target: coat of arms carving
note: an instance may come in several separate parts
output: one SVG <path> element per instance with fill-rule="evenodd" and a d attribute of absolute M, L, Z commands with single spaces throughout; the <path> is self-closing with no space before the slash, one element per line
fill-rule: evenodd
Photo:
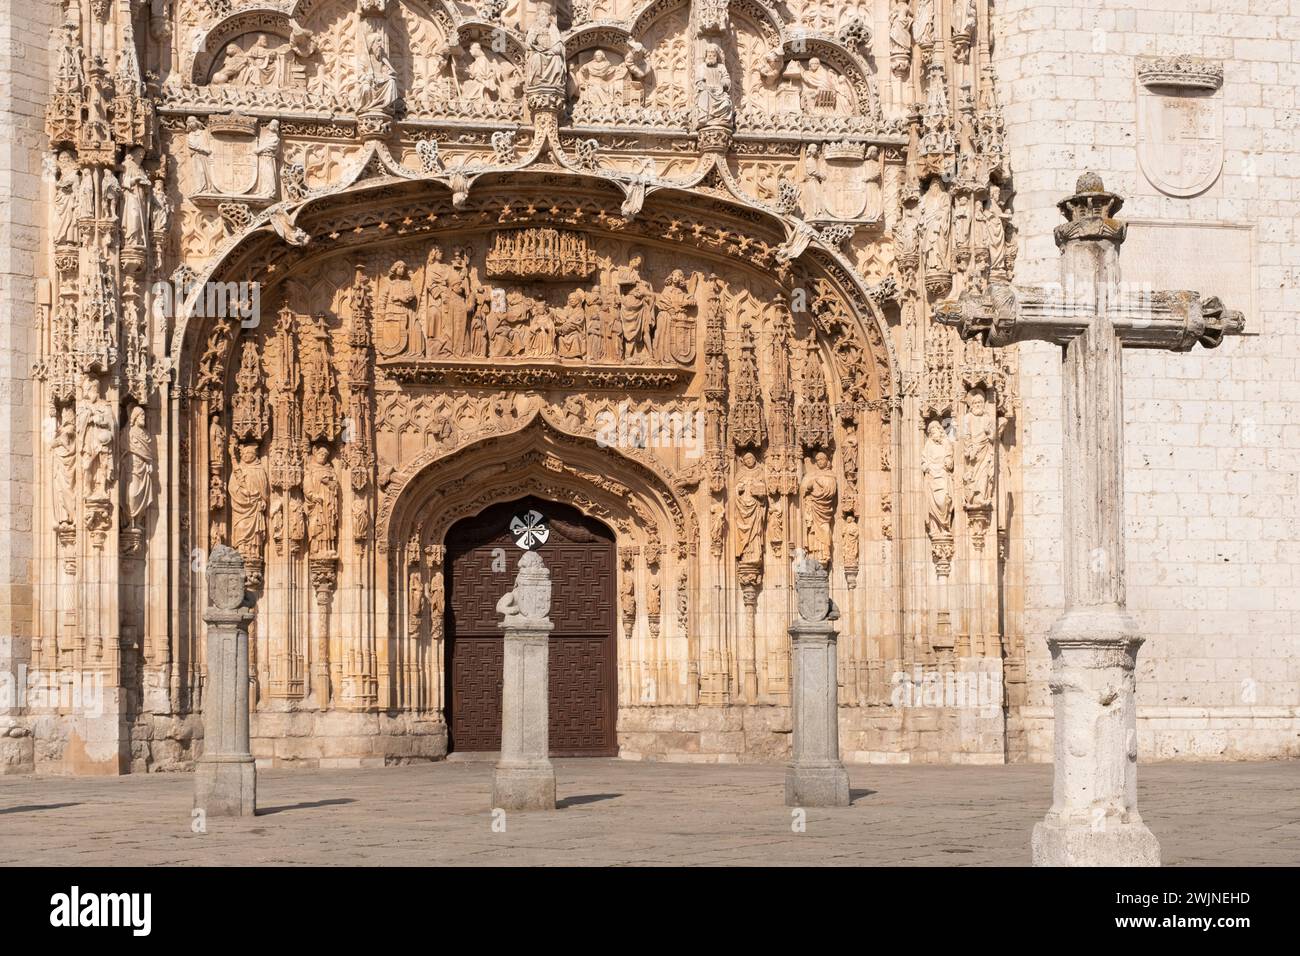
<path fill-rule="evenodd" d="M 1190 57 L 1163 57 L 1140 59 L 1138 66 L 1138 157 L 1143 173 L 1151 184 L 1168 195 L 1186 197 L 1199 194 L 1214 184 L 1222 170 L 1224 154 L 1222 98 L 1216 92 L 1222 81 L 1222 65 Z"/>

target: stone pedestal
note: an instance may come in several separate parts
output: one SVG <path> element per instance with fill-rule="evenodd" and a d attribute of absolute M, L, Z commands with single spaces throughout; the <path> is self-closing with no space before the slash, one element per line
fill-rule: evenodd
<path fill-rule="evenodd" d="M 204 698 L 204 752 L 195 765 L 195 807 L 209 816 L 253 816 L 256 811 L 256 769 L 250 749 L 248 627 L 254 613 L 244 606 L 244 572 L 242 556 L 231 548 L 219 545 L 209 558 L 208 577 L 209 607 L 203 616 L 207 627 L 207 683 Z"/>
<path fill-rule="evenodd" d="M 1130 615 L 1115 608 L 1076 609 L 1063 616 L 1047 637 L 1052 656 L 1052 690 L 1054 697 L 1054 750 L 1055 768 L 1052 807 L 1032 833 L 1032 861 L 1035 866 L 1159 866 L 1159 843 L 1138 815 L 1136 795 L 1137 759 L 1135 685 L 1135 657 L 1142 640 Z"/>
<path fill-rule="evenodd" d="M 795 581 L 799 599 L 798 616 L 789 629 L 792 647 L 792 761 L 786 772 L 786 805 L 794 807 L 850 805 L 849 777 L 839 757 L 838 720 L 837 636 L 834 624 L 839 615 L 829 597 L 829 580 L 827 570 L 815 560 L 801 558 L 795 562 Z"/>
<path fill-rule="evenodd" d="M 521 559 L 515 588 L 503 596 L 496 609 L 506 617 L 501 624 L 504 636 L 501 756 L 494 772 L 492 807 L 508 810 L 551 810 L 556 806 L 554 769 L 549 759 L 549 638 L 554 625 L 548 620 L 551 586 L 548 572 L 535 552 L 527 552 Z"/>
<path fill-rule="evenodd" d="M 525 627 L 503 626 L 504 646 L 501 756 L 495 770 L 493 784 L 493 807 L 510 810 L 555 809 L 555 775 L 549 756 L 548 719 L 548 677 L 550 623 L 545 621 L 545 626 L 536 625 Z"/>

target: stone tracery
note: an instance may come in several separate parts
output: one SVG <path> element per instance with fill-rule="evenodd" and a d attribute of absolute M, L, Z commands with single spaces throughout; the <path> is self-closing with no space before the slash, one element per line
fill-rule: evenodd
<path fill-rule="evenodd" d="M 48 514 L 53 553 L 75 557 L 69 536 L 105 543 L 111 529 L 143 533 L 150 511 L 177 510 L 180 526 L 138 544 L 186 554 L 225 540 L 241 552 L 262 620 L 256 670 L 274 700 L 361 711 L 389 705 L 435 718 L 441 690 L 398 675 L 405 640 L 435 641 L 438 528 L 527 485 L 486 464 L 425 495 L 464 499 L 439 511 L 425 500 L 420 528 L 394 510 L 420 474 L 442 474 L 486 436 L 508 449 L 516 436 L 551 427 L 562 453 L 527 450 L 529 474 L 560 498 L 612 521 L 623 547 L 640 548 L 624 583 L 641 640 L 675 640 L 681 703 L 782 703 L 787 681 L 780 635 L 762 623 L 788 588 L 787 552 L 804 547 L 852 589 L 871 562 L 925 568 L 908 555 L 924 548 L 928 584 L 944 592 L 970 528 L 970 562 L 993 560 L 976 527 L 1003 520 L 997 491 L 1013 476 L 1004 437 L 1014 416 L 1014 370 L 1003 357 L 951 352 L 952 333 L 924 318 L 936 297 L 1007 277 L 1014 263 L 998 110 L 975 16 L 952 22 L 951 56 L 935 35 L 933 4 L 710 3 L 590 4 L 552 19 L 544 2 L 468 13 L 435 0 L 298 0 L 273 7 L 178 5 L 178 23 L 199 33 L 197 45 L 156 50 L 157 82 L 141 75 L 126 22 L 105 41 L 81 36 L 70 18 L 48 122 L 56 169 L 52 346 L 42 365 L 55 421 Z M 854 703 L 882 702 L 884 664 L 935 653 L 889 572 L 872 570 L 876 609 L 858 608 L 845 691 Z M 261 283 L 260 322 L 204 313 L 186 298 L 166 330 L 144 319 L 146 278 Z M 599 442 L 601 415 L 623 425 L 608 472 L 567 462 L 564 434 Z M 158 669 L 178 701 L 202 678 L 190 644 L 135 663 Z M 928 461 L 923 424 L 964 415 L 953 469 Z M 174 583 L 175 641 L 193 642 L 192 584 Z M 966 649 L 996 643 L 996 621 L 964 619 Z M 937 519 L 920 495 L 940 480 L 956 485 Z M 340 628 L 344 613 L 369 622 L 358 638 Z M 407 563 L 400 573 L 374 569 L 373 555 Z"/>

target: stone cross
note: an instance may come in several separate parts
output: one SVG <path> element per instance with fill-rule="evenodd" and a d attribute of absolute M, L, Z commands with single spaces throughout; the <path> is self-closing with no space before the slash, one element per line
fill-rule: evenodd
<path fill-rule="evenodd" d="M 794 807 L 817 806 L 848 806 L 850 801 L 848 776 L 840 759 L 838 733 L 837 633 L 834 624 L 839 615 L 829 593 L 829 576 L 827 568 L 817 561 L 800 553 L 794 562 L 794 578 L 798 601 L 797 615 L 789 630 L 792 647 L 792 760 L 786 775 L 786 805 Z"/>
<path fill-rule="evenodd" d="M 512 810 L 555 809 L 555 774 L 549 758 L 548 719 L 549 674 L 549 637 L 554 625 L 549 619 L 552 587 L 548 570 L 535 550 L 522 555 L 514 589 L 503 595 L 497 606 L 504 638 L 501 753 L 493 779 L 493 808 Z"/>
<path fill-rule="evenodd" d="M 1186 352 L 1199 343 L 1211 349 L 1243 326 L 1241 313 L 1227 311 L 1219 300 L 1184 291 L 1134 293 L 1121 286 L 1118 257 L 1127 224 L 1115 218 L 1123 200 L 1105 190 L 1100 177 L 1086 172 L 1077 182 L 1076 193 L 1058 204 L 1067 221 L 1054 231 L 1061 259 L 1061 288 L 1016 288 L 1006 285 L 978 288 L 937 307 L 935 319 L 995 347 L 1035 338 L 1062 346 L 1064 479 L 1063 557 L 1065 609 L 1047 637 L 1052 659 L 1055 769 L 1052 807 L 1032 832 L 1033 865 L 1159 866 L 1159 844 L 1139 816 L 1136 799 L 1136 732 L 1135 659 L 1143 639 L 1126 608 L 1124 570 L 1122 349 L 1149 348 Z"/>
<path fill-rule="evenodd" d="M 207 628 L 207 683 L 203 706 L 204 751 L 196 763 L 194 807 L 209 816 L 253 816 L 256 811 L 256 769 L 250 746 L 248 625 L 255 613 L 245 605 L 244 561 L 239 552 L 221 544 L 210 553 L 207 570 L 208 607 L 203 615 Z"/>

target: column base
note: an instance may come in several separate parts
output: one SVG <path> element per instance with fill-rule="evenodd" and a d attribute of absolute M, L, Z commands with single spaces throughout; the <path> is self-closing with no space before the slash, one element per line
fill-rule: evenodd
<path fill-rule="evenodd" d="M 494 772 L 493 783 L 492 807 L 507 810 L 554 810 L 556 806 L 556 787 L 554 769 L 547 760 L 544 764 L 525 767 L 497 767 Z"/>
<path fill-rule="evenodd" d="M 195 794 L 194 807 L 204 811 L 207 816 L 254 816 L 256 812 L 256 767 L 253 759 L 251 755 L 234 758 L 218 758 L 200 757 L 195 767 Z"/>
<path fill-rule="evenodd" d="M 1160 867 L 1160 849 L 1157 839 L 1143 823 L 1106 823 L 1104 828 L 1095 828 L 1084 822 L 1070 824 L 1042 821 L 1034 826 L 1031 843 L 1033 866 L 1107 867 Z"/>
<path fill-rule="evenodd" d="M 847 772 L 842 765 L 822 767 L 788 767 L 785 782 L 786 805 L 792 807 L 817 807 L 848 806 L 850 802 L 850 790 Z"/>

